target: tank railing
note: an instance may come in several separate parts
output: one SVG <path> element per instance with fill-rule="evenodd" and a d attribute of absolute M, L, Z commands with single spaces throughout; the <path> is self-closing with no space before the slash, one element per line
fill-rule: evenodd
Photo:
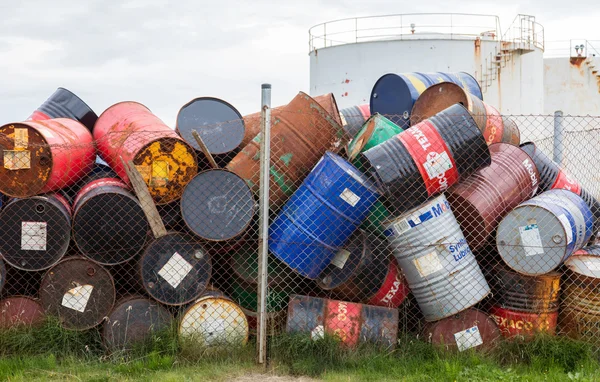
<path fill-rule="evenodd" d="M 538 48 L 544 51 L 545 44 L 544 29 L 542 25 L 535 21 L 535 16 L 520 14 L 515 17 L 515 18 L 501 39 L 505 42 L 512 43 L 514 49 L 520 49 L 533 50 L 534 48 Z"/>
<path fill-rule="evenodd" d="M 548 41 L 546 42 L 545 57 L 568 57 L 572 58 L 581 57 L 600 57 L 600 49 L 596 48 L 596 46 L 600 46 L 600 40 L 574 39 L 562 40 Z"/>
<path fill-rule="evenodd" d="M 446 38 L 455 39 L 485 37 L 498 41 L 502 34 L 498 16 L 492 15 L 453 13 L 413 13 L 411 14 L 401 14 L 352 18 L 337 20 L 313 26 L 309 31 L 309 51 L 326 47 L 362 42 L 395 39 L 412 39 L 429 34 L 443 34 Z"/>

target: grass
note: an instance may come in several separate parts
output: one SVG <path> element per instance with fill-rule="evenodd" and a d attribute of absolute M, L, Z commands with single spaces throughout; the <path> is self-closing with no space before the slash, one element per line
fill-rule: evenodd
<path fill-rule="evenodd" d="M 284 335 L 271 340 L 269 373 L 284 376 L 304 376 L 333 381 L 368 381 L 383 380 L 414 381 L 600 381 L 600 363 L 591 345 L 559 337 L 538 337 L 531 341 L 501 342 L 494 350 L 484 354 L 471 350 L 460 353 L 449 353 L 434 348 L 428 344 L 409 336 L 401 338 L 396 349 L 388 351 L 364 345 L 352 350 L 341 348 L 335 338 L 327 337 L 315 342 L 301 335 Z M 146 342 L 128 350 L 107 354 L 96 331 L 78 332 L 66 331 L 56 322 L 50 320 L 40 329 L 21 329 L 0 333 L 0 381 L 187 381 L 230 380 L 239 376 L 261 373 L 261 369 L 254 362 L 254 346 L 250 344 L 242 348 L 226 349 L 220 352 L 207 352 L 192 344 L 179 341 L 174 334 L 174 327 L 158 333 Z M 260 375 L 256 380 L 267 379 Z"/>

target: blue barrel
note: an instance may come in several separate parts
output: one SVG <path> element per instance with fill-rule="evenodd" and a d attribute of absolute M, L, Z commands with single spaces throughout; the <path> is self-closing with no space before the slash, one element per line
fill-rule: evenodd
<path fill-rule="evenodd" d="M 370 208 L 376 201 L 379 195 L 374 185 L 351 164 L 339 156 L 330 152 L 326 153 L 285 205 L 270 227 L 269 251 L 303 276 L 314 280 L 330 263 L 338 251 L 367 216 Z"/>
<path fill-rule="evenodd" d="M 555 269 L 571 256 L 573 252 L 585 246 L 591 236 L 593 228 L 593 216 L 589 207 L 581 197 L 570 191 L 559 189 L 554 189 L 543 193 L 532 199 L 521 204 L 503 218 L 498 227 L 497 234 L 497 247 L 500 255 L 506 264 L 517 272 L 528 275 L 538 275 L 545 274 Z"/>
<path fill-rule="evenodd" d="M 410 126 L 410 114 L 414 104 L 420 95 L 429 87 L 442 82 L 451 82 L 456 84 L 478 98 L 483 100 L 482 92 L 477 80 L 469 74 L 464 72 L 446 73 L 439 72 L 431 73 L 422 73 L 414 72 L 412 73 L 403 73 L 399 74 L 389 73 L 379 78 L 372 89 L 370 100 L 370 108 L 371 114 L 380 113 L 404 129 Z"/>

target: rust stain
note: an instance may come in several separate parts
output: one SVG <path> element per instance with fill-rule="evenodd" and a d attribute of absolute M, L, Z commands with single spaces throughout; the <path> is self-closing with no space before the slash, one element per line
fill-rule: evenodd
<path fill-rule="evenodd" d="M 584 57 L 571 57 L 570 59 L 570 63 L 572 66 L 581 67 L 586 58 Z"/>

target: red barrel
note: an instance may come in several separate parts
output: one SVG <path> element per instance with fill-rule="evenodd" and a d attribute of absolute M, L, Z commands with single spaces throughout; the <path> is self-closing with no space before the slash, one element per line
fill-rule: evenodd
<path fill-rule="evenodd" d="M 0 329 L 6 329 L 21 326 L 39 326 L 44 322 L 45 316 L 44 310 L 38 300 L 30 297 L 22 296 L 12 296 L 0 300 Z"/>
<path fill-rule="evenodd" d="M 45 102 L 36 109 L 28 119 L 37 121 L 58 118 L 68 118 L 78 121 L 88 128 L 91 133 L 98 118 L 95 112 L 80 98 L 72 92 L 60 86 Z"/>
<path fill-rule="evenodd" d="M 135 102 L 121 102 L 110 107 L 101 114 L 94 129 L 94 137 L 97 143 L 100 155 L 125 182 L 130 183 L 121 159 L 126 162 L 132 161 L 144 179 L 154 200 L 158 204 L 165 204 L 180 199 L 184 186 L 197 174 L 198 166 L 195 150 L 190 146 L 173 130 L 165 124 L 147 108 L 143 105 Z"/>
<path fill-rule="evenodd" d="M 476 250 L 485 244 L 503 216 L 518 205 L 534 196 L 537 191 L 539 183 L 539 175 L 536 167 L 531 157 L 518 147 L 503 142 L 489 146 L 492 161 L 490 166 L 481 169 L 462 182 L 451 188 L 448 193 L 448 200 L 471 249 Z"/>
<path fill-rule="evenodd" d="M 558 316 L 558 311 L 546 313 L 536 313 L 515 311 L 497 306 L 493 306 L 490 310 L 490 316 L 495 321 L 503 336 L 508 337 L 513 337 L 517 336 L 526 338 L 542 332 L 547 334 L 554 335 L 556 331 Z"/>
<path fill-rule="evenodd" d="M 85 126 L 74 120 L 63 118 L 41 121 L 32 121 L 7 124 L 0 127 L 0 147 L 2 151 L 1 155 L 3 164 L 0 168 L 0 192 L 13 197 L 27 197 L 56 190 L 73 185 L 90 171 L 94 164 L 96 153 L 91 133 Z"/>

